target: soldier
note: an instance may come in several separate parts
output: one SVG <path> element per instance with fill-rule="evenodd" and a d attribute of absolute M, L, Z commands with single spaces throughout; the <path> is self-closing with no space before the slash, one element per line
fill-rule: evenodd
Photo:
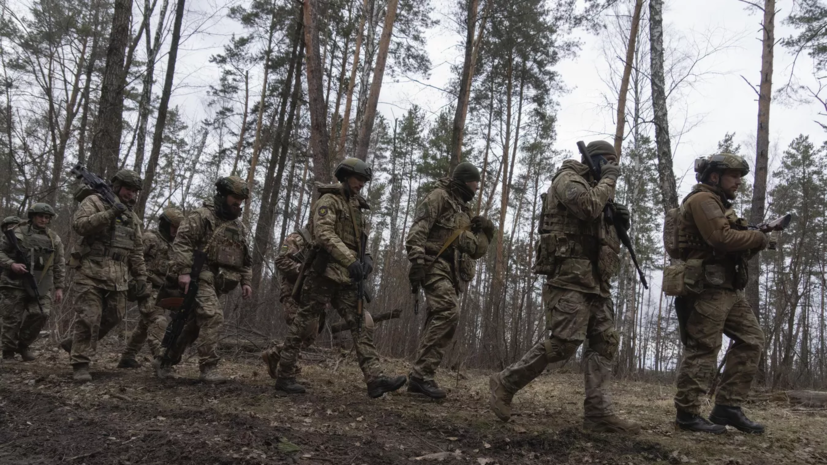
<path fill-rule="evenodd" d="M 158 360 L 162 355 L 161 344 L 167 323 L 164 309 L 154 305 L 159 289 L 164 286 L 169 264 L 170 255 L 172 244 L 184 215 L 182 211 L 176 208 L 171 207 L 164 210 L 160 218 L 157 230 L 146 231 L 143 235 L 144 257 L 146 264 L 149 283 L 152 287 L 152 294 L 150 298 L 139 302 L 140 319 L 137 326 L 131 335 L 126 348 L 118 364 L 118 368 L 137 368 L 141 365 L 136 361 L 136 355 L 146 341 L 154 360 Z M 167 377 L 173 374 L 167 370 L 161 370 L 160 362 L 155 364 L 159 377 Z"/>
<path fill-rule="evenodd" d="M 3 219 L 0 225 L 0 232 L 4 232 L 8 229 L 17 225 L 22 222 L 20 218 L 16 216 L 10 216 Z"/>
<path fill-rule="evenodd" d="M 173 243 L 170 264 L 170 273 L 177 276 L 178 286 L 186 293 L 190 285 L 194 250 L 202 250 L 208 257 L 200 274 L 195 309 L 169 354 L 174 364 L 179 363 L 185 349 L 200 337 L 198 346 L 200 380 L 211 383 L 221 383 L 227 380 L 215 370 L 220 359 L 216 351 L 224 321 L 223 311 L 219 303 L 219 296 L 230 292 L 241 284 L 243 298 L 252 297 L 252 259 L 246 239 L 248 231 L 239 218 L 244 200 L 249 196 L 249 190 L 245 181 L 236 176 L 220 178 L 215 184 L 216 193 L 212 202 L 206 202 L 183 220 Z"/>
<path fill-rule="evenodd" d="M 304 393 L 306 389 L 296 381 L 298 355 L 303 341 L 308 331 L 317 326 L 319 317 L 325 310 L 327 304 L 331 304 L 350 327 L 360 367 L 363 371 L 369 397 L 376 398 L 388 392 L 397 390 L 405 384 L 405 375 L 391 378 L 384 376 L 373 341 L 373 322 L 368 311 L 359 316 L 357 284 L 372 272 L 372 262 L 368 254 L 364 264 L 359 260 L 360 240 L 368 224 L 362 211 L 370 208 L 360 193 L 365 183 L 371 179 L 372 171 L 365 162 L 355 158 L 347 158 L 336 167 L 335 176 L 341 183 L 318 186 L 320 197 L 313 208 L 311 226 L 314 241 L 320 248 L 301 288 L 301 307 L 292 324 L 280 355 L 275 386 L 276 390 L 291 394 Z"/>
<path fill-rule="evenodd" d="M 406 239 L 406 249 L 411 266 L 409 272 L 410 283 L 415 293 L 424 288 L 427 304 L 427 320 L 420 342 L 416 359 L 409 374 L 408 391 L 423 394 L 436 400 L 446 397 L 446 392 L 439 387 L 434 377 L 444 355 L 444 351 L 454 336 L 459 318 L 459 294 L 465 291 L 475 272 L 475 260 L 483 256 L 486 252 L 495 230 L 493 223 L 487 218 L 479 215 L 469 219 L 470 202 L 474 197 L 480 181 L 480 173 L 474 165 L 466 161 L 456 166 L 451 177 L 442 179 L 417 208 L 416 216 Z"/>
<path fill-rule="evenodd" d="M 575 160 L 566 160 L 554 177 L 544 202 L 540 246 L 534 272 L 548 276 L 542 292 L 549 338 L 536 344 L 518 361 L 490 378 L 490 408 L 501 420 L 506 421 L 510 418 L 513 395 L 542 373 L 548 364 L 566 360 L 575 354 L 579 346 L 588 338 L 588 344 L 583 355 L 583 368 L 585 384 L 584 429 L 599 432 L 638 433 L 639 425 L 618 418 L 613 412 L 607 384 L 611 375 L 611 366 L 618 347 L 618 336 L 614 326 L 614 309 L 610 293 L 610 281 L 619 268 L 619 240 L 613 226 L 604 218 L 603 209 L 614 196 L 616 181 L 620 173 L 613 145 L 602 140 L 588 143 L 587 153 L 601 170 L 601 180 L 596 183 L 587 165 Z M 629 228 L 629 212 L 623 205 L 614 204 L 615 220 Z"/>
<path fill-rule="evenodd" d="M 142 187 L 142 178 L 132 170 L 119 170 L 111 180 L 111 187 L 118 200 L 114 205 L 107 204 L 100 195 L 90 190 L 82 200 L 73 218 L 72 225 L 75 232 L 81 236 L 80 249 L 77 256 L 79 263 L 74 279 L 74 289 L 77 294 L 74 309 L 77 315 L 73 328 L 73 338 L 70 344 L 65 340 L 61 347 L 70 349 L 74 380 L 85 383 L 92 379 L 88 369 L 90 361 L 96 350 L 98 342 L 124 318 L 129 274 L 136 281 L 136 299 L 147 299 L 151 291 L 146 283 L 147 275 L 143 255 L 143 245 L 140 219 L 132 210 Z"/>
<path fill-rule="evenodd" d="M 742 177 L 749 173 L 748 163 L 741 157 L 727 152 L 696 160 L 695 169 L 698 183 L 682 202 L 678 224 L 678 243 L 680 258 L 685 261 L 687 269 L 697 266 L 699 275 L 703 277 L 702 292 L 675 298 L 675 302 L 684 341 L 684 355 L 677 377 L 677 391 L 674 401 L 677 410 L 676 425 L 684 430 L 719 434 L 725 432 L 727 424 L 747 433 L 762 434 L 764 426 L 749 420 L 739 406 L 745 401 L 757 369 L 764 342 L 764 334 L 753 312 L 741 291 L 747 284 L 747 259 L 768 245 L 769 237 L 761 231 L 737 230 L 727 218 L 730 210 Z M 722 344 L 722 332 L 734 342 L 727 353 L 714 407 L 708 421 L 699 415 L 705 401 L 707 389 L 716 372 L 717 356 Z"/>
<path fill-rule="evenodd" d="M 307 250 L 312 242 L 309 228 L 301 228 L 287 236 L 275 261 L 276 266 L 279 272 L 280 292 L 280 299 L 287 327 L 291 326 L 299 309 L 299 304 L 292 298 L 292 292 L 299 275 Z M 283 344 L 278 344 L 262 352 L 262 358 L 267 366 L 269 375 L 275 379 L 277 375 L 277 368 Z M 322 321 L 318 321 L 316 326 L 309 327 L 303 339 L 302 348 L 310 347 L 314 342 Z M 301 370 L 297 366 L 297 373 Z M 323 320 L 324 313 L 320 316 Z"/>
<path fill-rule="evenodd" d="M 27 255 L 27 263 L 21 263 L 16 259 L 15 248 L 5 235 L 0 236 L 0 265 L 5 271 L 0 279 L 4 312 L 3 317 L 2 354 L 4 361 L 13 360 L 15 352 L 19 353 L 24 361 L 32 361 L 36 358 L 30 347 L 36 339 L 49 317 L 52 301 L 59 305 L 62 301 L 65 275 L 64 248 L 59 236 L 48 227 L 55 215 L 55 211 L 50 205 L 43 203 L 36 203 L 28 211 L 28 224 L 12 227 L 19 246 Z M 39 303 L 33 290 L 24 285 L 22 275 L 29 272 L 33 274 L 40 298 Z"/>

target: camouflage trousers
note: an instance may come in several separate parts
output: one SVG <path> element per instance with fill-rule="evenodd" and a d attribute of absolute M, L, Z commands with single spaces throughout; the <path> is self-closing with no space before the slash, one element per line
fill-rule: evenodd
<path fill-rule="evenodd" d="M 29 296 L 27 292 L 21 289 L 5 288 L 2 292 L 2 351 L 17 351 L 31 346 L 36 340 L 39 334 L 49 317 L 52 302 L 51 293 L 41 296 L 40 303 L 43 308 L 42 314 L 35 298 Z"/>
<path fill-rule="evenodd" d="M 112 291 L 85 284 L 75 283 L 75 289 L 77 296 L 74 306 L 76 317 L 73 327 L 73 339 L 70 358 L 72 364 L 86 364 L 90 363 L 95 353 L 98 341 L 122 321 L 125 313 L 126 291 Z"/>
<path fill-rule="evenodd" d="M 175 344 L 171 349 L 169 354 L 173 365 L 180 363 L 183 355 L 187 348 L 199 339 L 197 350 L 199 358 L 199 366 L 203 368 L 216 365 L 220 359 L 217 353 L 217 348 L 223 326 L 224 317 L 217 294 L 212 282 L 201 280 L 196 297 L 196 305 Z"/>
<path fill-rule="evenodd" d="M 457 328 L 460 314 L 458 295 L 453 283 L 446 276 L 438 276 L 437 279 L 428 279 L 423 287 L 427 305 L 427 320 L 418 348 L 416 357 L 410 375 L 425 380 L 432 380 L 443 358 L 445 350 L 452 341 Z"/>
<path fill-rule="evenodd" d="M 692 309 L 686 324 L 686 341 L 684 355 L 677 376 L 677 391 L 674 401 L 676 409 L 699 415 L 704 397 L 717 371 L 717 357 L 722 345 L 722 334 L 726 334 L 734 342 L 725 357 L 725 368 L 721 378 L 716 397 L 716 404 L 738 407 L 746 400 L 753 380 L 757 372 L 759 360 L 764 346 L 764 335 L 754 314 L 742 293 L 732 290 L 708 290 L 685 303 Z"/>
<path fill-rule="evenodd" d="M 611 375 L 611 365 L 618 348 L 618 337 L 614 327 L 614 311 L 612 299 L 605 297 L 552 287 L 546 284 L 543 290 L 543 299 L 546 312 L 546 324 L 550 334 L 549 338 L 534 345 L 521 359 L 500 372 L 501 380 L 507 391 L 514 394 L 542 373 L 549 364 L 566 360 L 575 354 L 580 345 L 588 338 L 588 344 L 583 353 L 583 367 L 585 391 L 584 410 L 585 417 L 596 417 L 612 415 L 612 402 L 608 387 Z"/>
<path fill-rule="evenodd" d="M 306 279 L 302 288 L 302 304 L 291 325 L 281 351 L 276 375 L 281 378 L 294 378 L 298 373 L 297 363 L 302 344 L 308 333 L 318 327 L 318 321 L 329 303 L 350 326 L 358 361 L 366 382 L 370 381 L 382 375 L 379 357 L 373 342 L 374 327 L 371 318 L 365 318 L 361 331 L 357 331 L 357 292 L 355 286 L 342 285 L 322 276 L 310 275 Z"/>
<path fill-rule="evenodd" d="M 270 344 L 272 346 L 264 351 L 263 358 L 269 361 L 270 366 L 267 368 L 271 374 L 277 373 L 277 366 L 284 346 L 283 342 Z M 288 328 L 291 326 L 300 308 L 298 304 L 291 297 L 287 297 L 281 302 L 286 324 Z M 315 325 L 310 325 L 306 328 L 307 332 L 304 336 L 302 342 L 302 348 L 307 348 L 313 345 L 317 336 L 319 329 L 319 319 L 317 319 Z M 296 374 L 300 373 L 300 367 L 296 364 Z"/>
<path fill-rule="evenodd" d="M 152 296 L 146 301 L 139 303 L 139 320 L 137 325 L 131 334 L 125 350 L 123 354 L 123 358 L 135 358 L 145 343 L 147 344 L 154 359 L 159 357 L 163 354 L 161 345 L 166 327 L 167 321 L 164 309 L 154 305 L 157 292 L 153 292 Z"/>

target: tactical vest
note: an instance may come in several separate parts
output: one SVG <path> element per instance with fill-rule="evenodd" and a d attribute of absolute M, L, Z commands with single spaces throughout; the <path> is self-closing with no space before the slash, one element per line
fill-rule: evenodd
<path fill-rule="evenodd" d="M 680 208 L 678 227 L 678 248 L 681 260 L 686 260 L 690 251 L 701 251 L 709 253 L 711 256 L 714 252 L 714 248 L 705 241 L 693 219 L 691 214 L 685 206 L 686 202 L 694 195 L 702 191 L 696 188 L 682 200 Z"/>
<path fill-rule="evenodd" d="M 216 266 L 234 271 L 242 271 L 244 267 L 245 249 L 245 240 L 240 222 L 234 220 L 222 222 L 213 231 L 205 249 L 209 263 Z"/>
<path fill-rule="evenodd" d="M 424 248 L 427 255 L 434 257 L 440 252 L 448 239 L 458 230 L 468 230 L 470 227 L 470 218 L 461 204 L 448 193 L 446 197 L 447 202 L 443 204 L 442 212 L 436 220 L 429 232 Z M 455 248 L 456 240 L 443 252 L 443 256 L 450 256 Z"/>
<path fill-rule="evenodd" d="M 138 232 L 138 223 L 134 213 L 130 212 L 118 216 L 110 223 L 110 227 L 99 233 L 83 237 L 81 255 L 92 260 L 102 260 L 108 258 L 118 262 L 126 262 L 135 245 L 135 239 Z"/>
<path fill-rule="evenodd" d="M 53 233 L 50 229 L 38 230 L 29 225 L 15 228 L 15 235 L 17 236 L 19 244 L 28 257 L 28 263 L 24 263 L 34 276 L 37 283 L 39 292 L 43 295 L 52 290 L 54 284 L 53 281 L 54 260 L 56 259 Z M 13 280 L 16 285 L 20 285 L 22 281 L 18 279 Z"/>

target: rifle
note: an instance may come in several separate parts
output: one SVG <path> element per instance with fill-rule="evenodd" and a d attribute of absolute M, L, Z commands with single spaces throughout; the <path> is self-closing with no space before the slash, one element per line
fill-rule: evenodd
<path fill-rule="evenodd" d="M 88 171 L 84 166 L 77 164 L 69 171 L 90 188 L 100 195 L 110 205 L 114 206 L 119 201 L 107 182 L 95 174 Z"/>
<path fill-rule="evenodd" d="M 792 219 L 791 214 L 787 214 L 769 222 L 764 222 L 757 225 L 747 225 L 746 228 L 741 228 L 748 230 L 757 230 L 769 235 L 770 237 L 769 243 L 767 249 L 770 250 L 776 250 L 778 240 L 777 235 L 770 233 L 782 231 L 788 227 Z"/>
<path fill-rule="evenodd" d="M 206 260 L 206 253 L 201 250 L 195 250 L 193 253 L 193 262 L 190 274 L 191 280 L 181 306 L 178 310 L 172 312 L 172 319 L 166 328 L 162 343 L 164 350 L 161 362 L 164 367 L 172 365 L 174 361 L 170 357 L 170 353 L 179 337 L 189 317 L 194 310 L 196 305 L 196 298 L 199 287 L 199 276 Z"/>
<path fill-rule="evenodd" d="M 617 222 L 613 220 L 614 208 L 612 203 L 608 203 L 604 208 L 604 216 L 615 228 L 617 235 L 621 242 L 627 249 L 638 273 L 641 283 L 645 289 L 648 289 L 648 284 L 644 274 L 639 265 L 630 239 L 626 230 Z M 577 146 L 582 157 L 596 181 L 600 180 L 597 169 L 592 159 L 587 153 L 584 141 L 578 141 Z"/>
<path fill-rule="evenodd" d="M 39 307 L 41 314 L 45 313 L 40 300 L 41 297 L 36 279 L 27 265 L 27 270 L 23 275 L 23 287 L 33 293 Z M 19 244 L 13 229 L 6 229 L 4 233 L 8 241 L 14 249 L 16 263 L 27 264 L 28 254 L 23 250 Z M 12 279 L 16 279 L 15 273 L 9 268 L 9 275 Z"/>

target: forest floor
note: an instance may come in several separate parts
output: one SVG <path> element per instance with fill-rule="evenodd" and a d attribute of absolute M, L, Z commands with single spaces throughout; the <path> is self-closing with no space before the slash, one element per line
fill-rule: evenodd
<path fill-rule="evenodd" d="M 753 403 L 745 408 L 751 417 L 769 426 L 764 436 L 749 436 L 733 430 L 722 436 L 699 435 L 676 431 L 673 425 L 672 386 L 634 382 L 614 382 L 613 390 L 618 413 L 643 424 L 643 432 L 636 436 L 585 433 L 581 428 L 583 386 L 581 377 L 573 374 L 545 374 L 516 396 L 512 421 L 501 423 L 488 410 L 488 375 L 482 372 L 444 373 L 437 380 L 451 391 L 445 401 L 433 401 L 402 391 L 374 400 L 368 398 L 353 354 L 334 352 L 313 353 L 304 364 L 302 378 L 308 386 L 308 394 L 276 397 L 264 365 L 252 354 L 223 358 L 219 371 L 232 378 L 228 383 L 214 386 L 200 383 L 194 356 L 178 368 L 180 380 L 155 380 L 146 358 L 140 370 L 117 370 L 118 355 L 114 344 L 101 348 L 99 362 L 93 365 L 93 382 L 83 385 L 73 383 L 66 353 L 39 345 L 40 358 L 36 362 L 0 364 L 0 463 L 5 464 L 196 464 L 382 464 L 386 463 L 553 464 L 758 464 L 775 465 L 827 463 L 827 411 L 795 408 L 783 403 Z M 389 373 L 406 373 L 406 363 L 396 360 L 383 360 Z"/>

